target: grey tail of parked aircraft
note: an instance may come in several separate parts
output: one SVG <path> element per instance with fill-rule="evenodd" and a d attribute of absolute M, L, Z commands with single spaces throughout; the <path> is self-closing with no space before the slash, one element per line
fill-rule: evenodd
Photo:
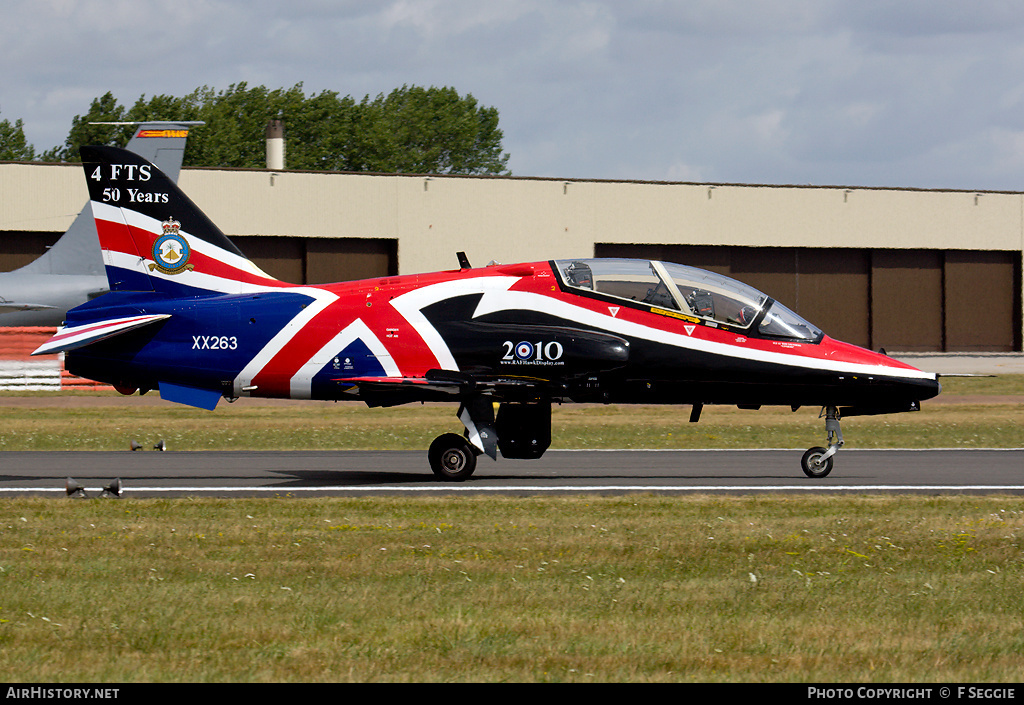
<path fill-rule="evenodd" d="M 60 326 L 68 310 L 102 294 L 109 290 L 94 219 L 88 202 L 66 231 L 40 258 L 17 270 L 0 273 L 0 326 Z M 138 126 L 126 148 L 158 166 L 175 183 L 179 175 L 188 133 L 192 127 L 205 124 L 197 121 L 150 121 L 130 123 L 106 123 Z"/>

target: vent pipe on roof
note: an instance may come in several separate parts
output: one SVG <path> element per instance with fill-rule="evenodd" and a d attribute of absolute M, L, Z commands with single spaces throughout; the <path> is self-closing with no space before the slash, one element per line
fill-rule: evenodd
<path fill-rule="evenodd" d="M 284 170 L 285 147 L 284 140 L 284 125 L 282 120 L 271 120 L 267 125 L 265 134 L 266 138 L 266 156 L 267 168 L 271 170 Z"/>

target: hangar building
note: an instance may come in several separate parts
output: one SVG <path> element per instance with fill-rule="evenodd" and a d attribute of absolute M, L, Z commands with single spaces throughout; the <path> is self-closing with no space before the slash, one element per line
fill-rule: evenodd
<path fill-rule="evenodd" d="M 456 252 L 465 251 L 473 265 L 581 257 L 638 257 L 680 262 L 728 274 L 766 292 L 839 339 L 875 349 L 911 352 L 1005 352 L 1022 350 L 1022 253 L 1024 249 L 1024 193 L 880 188 L 711 184 L 505 177 L 396 175 L 257 170 L 183 169 L 178 184 L 242 250 L 273 276 L 296 283 L 314 283 L 457 268 Z M 88 199 L 80 165 L 0 162 L 0 271 L 14 270 L 36 258 L 62 234 Z"/>

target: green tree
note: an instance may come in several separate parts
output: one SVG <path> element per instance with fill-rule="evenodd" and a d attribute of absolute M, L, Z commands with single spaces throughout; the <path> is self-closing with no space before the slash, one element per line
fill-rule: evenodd
<path fill-rule="evenodd" d="M 462 97 L 452 88 L 403 87 L 373 100 L 367 96 L 360 102 L 329 90 L 307 96 L 301 83 L 287 89 L 268 90 L 265 86 L 249 87 L 244 81 L 219 92 L 205 85 L 182 97 L 159 95 L 148 98 L 143 95 L 126 111 L 109 93 L 93 101 L 88 114 L 74 118 L 71 134 L 57 156 L 64 161 L 76 161 L 78 146 L 89 143 L 125 145 L 132 130 L 88 123 L 151 120 L 200 120 L 207 124 L 189 134 L 183 165 L 256 168 L 266 165 L 264 132 L 269 120 L 284 119 L 286 128 L 286 166 L 293 169 L 425 173 L 494 174 L 507 172 L 508 155 L 502 151 L 497 109 L 479 106 L 471 95 Z"/>
<path fill-rule="evenodd" d="M 35 157 L 35 151 L 33 146 L 27 143 L 24 133 L 22 119 L 17 119 L 12 125 L 7 119 L 0 120 L 0 160 L 23 161 L 32 161 Z"/>
<path fill-rule="evenodd" d="M 462 98 L 454 88 L 428 88 L 403 86 L 386 96 L 380 95 L 373 101 L 364 99 L 360 107 L 366 112 L 367 132 L 371 146 L 364 165 L 353 166 L 373 171 L 419 173 L 484 174 L 507 173 L 508 155 L 502 151 L 502 132 L 498 127 L 498 111 L 492 107 L 480 107 L 472 94 Z"/>
<path fill-rule="evenodd" d="M 72 120 L 72 126 L 63 146 L 55 147 L 42 154 L 43 161 L 77 162 L 79 160 L 78 147 L 82 145 L 92 145 L 125 146 L 132 133 L 132 126 L 94 123 L 117 123 L 126 121 L 124 107 L 120 105 L 110 91 L 101 97 L 93 100 L 88 111 L 83 115 L 75 116 Z"/>

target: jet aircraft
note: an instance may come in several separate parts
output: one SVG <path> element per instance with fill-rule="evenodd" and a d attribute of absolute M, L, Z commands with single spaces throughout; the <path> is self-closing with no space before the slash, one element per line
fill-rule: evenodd
<path fill-rule="evenodd" d="M 160 170 L 131 152 L 108 147 L 84 147 L 81 153 L 111 292 L 69 311 L 65 325 L 33 354 L 64 352 L 66 368 L 74 374 L 113 385 L 124 394 L 157 390 L 163 399 L 213 410 L 220 398 L 257 397 L 362 401 L 373 408 L 425 401 L 454 401 L 466 432 L 441 434 L 430 446 L 427 459 L 434 474 L 443 480 L 463 481 L 473 474 L 479 456 L 528 459 L 541 457 L 551 442 L 551 404 L 573 402 L 692 405 L 689 421 L 697 422 L 705 404 L 727 404 L 752 409 L 770 405 L 822 407 L 829 445 L 810 448 L 800 461 L 806 476 L 825 477 L 843 440 L 839 420 L 845 416 L 913 411 L 941 390 L 936 377 L 884 355 L 834 340 L 768 295 L 729 277 L 670 262 L 617 259 L 579 258 L 474 267 L 459 252 L 460 269 L 313 286 L 282 283 L 258 269 Z"/>
<path fill-rule="evenodd" d="M 59 326 L 64 320 L 68 310 L 106 292 L 108 288 L 92 213 L 86 204 L 67 231 L 39 258 L 15 271 L 0 273 L 0 326 Z M 189 128 L 204 123 L 187 121 L 138 122 L 127 149 L 154 163 L 173 181 L 177 181 Z"/>

